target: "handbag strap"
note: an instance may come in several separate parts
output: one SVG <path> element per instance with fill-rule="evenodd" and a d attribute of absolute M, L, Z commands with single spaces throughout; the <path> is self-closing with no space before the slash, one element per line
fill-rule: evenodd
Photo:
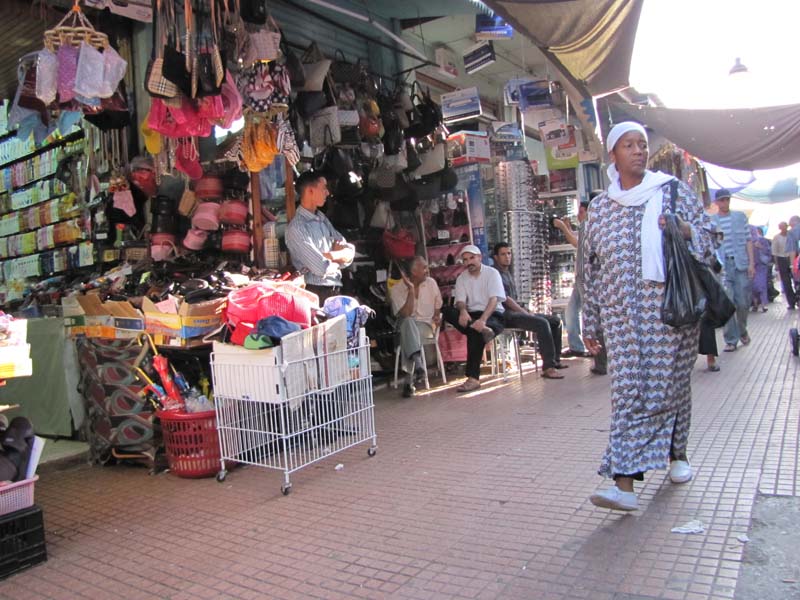
<path fill-rule="evenodd" d="M 672 179 L 669 183 L 670 189 L 671 208 L 671 212 L 674 216 L 676 213 L 676 202 L 678 194 L 678 179 Z"/>

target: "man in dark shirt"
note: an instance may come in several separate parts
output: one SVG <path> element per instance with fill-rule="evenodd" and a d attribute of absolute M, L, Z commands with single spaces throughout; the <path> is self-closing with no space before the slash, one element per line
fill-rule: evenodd
<path fill-rule="evenodd" d="M 494 246 L 493 255 L 495 266 L 500 273 L 506 296 L 504 303 L 505 310 L 503 314 L 505 327 L 510 328 L 521 329 L 535 333 L 542 360 L 542 376 L 549 379 L 563 379 L 563 375 L 557 371 L 568 367 L 560 363 L 562 335 L 562 324 L 559 318 L 551 315 L 537 314 L 531 313 L 516 302 L 516 290 L 511 271 L 512 253 L 509 243 L 501 242 Z"/>

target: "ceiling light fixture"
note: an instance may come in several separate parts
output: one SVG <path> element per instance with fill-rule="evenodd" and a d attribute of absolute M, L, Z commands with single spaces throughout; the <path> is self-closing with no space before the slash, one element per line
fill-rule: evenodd
<path fill-rule="evenodd" d="M 738 57 L 736 57 L 734 66 L 729 70 L 729 75 L 734 75 L 740 73 L 747 73 L 748 71 L 747 67 L 741 63 L 741 59 Z"/>

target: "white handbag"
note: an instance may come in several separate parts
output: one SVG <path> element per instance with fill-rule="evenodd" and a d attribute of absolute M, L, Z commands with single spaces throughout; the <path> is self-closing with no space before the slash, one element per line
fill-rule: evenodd
<path fill-rule="evenodd" d="M 414 170 L 412 176 L 416 178 L 442 171 L 446 166 L 446 144 L 440 143 L 434 146 L 431 150 L 423 154 L 419 154 L 421 164 L 418 168 Z"/>

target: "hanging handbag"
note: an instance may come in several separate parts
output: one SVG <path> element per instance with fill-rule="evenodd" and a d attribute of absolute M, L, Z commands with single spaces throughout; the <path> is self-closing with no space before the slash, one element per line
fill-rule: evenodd
<path fill-rule="evenodd" d="M 435 144 L 429 151 L 419 155 L 420 165 L 412 174 L 413 177 L 421 177 L 442 171 L 446 165 L 446 144 Z"/>
<path fill-rule="evenodd" d="M 325 84 L 326 77 L 328 76 L 332 61 L 328 59 L 323 59 L 315 62 L 303 64 L 304 74 L 304 84 L 300 90 L 310 92 L 318 92 L 322 91 Z"/>
<path fill-rule="evenodd" d="M 385 154 L 390 155 L 398 154 L 404 146 L 405 141 L 402 128 L 400 126 L 399 122 L 393 114 L 384 118 L 384 126 L 385 130 L 382 138 Z"/>
<path fill-rule="evenodd" d="M 376 205 L 370 220 L 369 226 L 378 229 L 386 229 L 391 217 L 391 211 L 389 203 L 387 200 L 379 200 Z"/>
<path fill-rule="evenodd" d="M 317 92 L 306 92 L 302 91 L 297 94 L 294 104 L 299 115 L 304 119 L 309 119 L 315 113 L 329 105 L 328 99 L 325 93 L 321 91 Z"/>
<path fill-rule="evenodd" d="M 418 139 L 429 135 L 434 132 L 442 122 L 441 108 L 432 98 L 429 90 L 421 95 L 414 95 L 414 110 L 410 113 L 411 115 L 418 114 L 418 119 L 410 118 L 412 124 L 404 131 L 406 138 L 414 138 Z"/>
<path fill-rule="evenodd" d="M 248 57 L 248 62 L 263 61 L 274 61 L 280 57 L 280 50 L 281 34 L 278 26 L 270 14 L 265 25 L 257 27 L 252 25 L 247 28 L 250 34 L 250 51 Z"/>
<path fill-rule="evenodd" d="M 179 39 L 172 32 L 168 35 L 167 42 L 164 48 L 164 54 L 162 68 L 162 73 L 165 78 L 176 86 L 181 93 L 187 97 L 193 97 L 192 75 L 191 71 L 187 68 L 187 63 L 190 59 L 181 50 Z"/>
<path fill-rule="evenodd" d="M 240 0 L 228 0 L 223 3 L 223 19 L 222 48 L 226 61 L 228 69 L 236 72 L 244 63 L 250 52 L 250 39 L 245 24 L 240 15 Z"/>
<path fill-rule="evenodd" d="M 339 48 L 335 52 L 334 60 L 331 65 L 330 70 L 334 82 L 339 83 L 344 83 L 355 84 L 359 82 L 362 74 L 365 70 L 359 60 L 355 63 L 348 62 L 343 52 Z"/>
<path fill-rule="evenodd" d="M 421 160 L 414 144 L 410 140 L 406 140 L 405 144 L 406 154 L 406 160 L 407 164 L 406 168 L 406 172 L 412 172 L 421 166 L 422 164 Z"/>
<path fill-rule="evenodd" d="M 258 25 L 262 25 L 266 23 L 268 18 L 268 13 L 266 4 L 266 0 L 240 0 L 240 13 L 241 17 L 245 22 Z"/>
<path fill-rule="evenodd" d="M 164 63 L 163 52 L 166 41 L 164 30 L 169 15 L 161 13 L 161 0 L 157 0 L 156 9 L 153 19 L 151 57 L 145 73 L 145 87 L 151 96 L 159 98 L 175 98 L 179 93 L 177 86 L 162 75 Z"/>
<path fill-rule="evenodd" d="M 341 129 L 338 119 L 338 108 L 335 106 L 329 106 L 313 114 L 309 119 L 310 139 L 310 145 L 314 148 L 321 148 L 330 145 L 335 145 L 341 141 Z"/>
<path fill-rule="evenodd" d="M 281 37 L 280 50 L 283 55 L 285 63 L 285 67 L 288 72 L 290 79 L 291 88 L 298 90 L 302 89 L 305 84 L 305 74 L 303 65 L 300 59 L 294 51 L 292 51 L 281 29 L 280 33 Z"/>
<path fill-rule="evenodd" d="M 408 230 L 399 227 L 395 230 L 385 229 L 382 235 L 382 241 L 385 252 L 388 257 L 395 260 L 407 260 L 413 258 L 416 252 L 416 243 L 413 236 Z"/>

